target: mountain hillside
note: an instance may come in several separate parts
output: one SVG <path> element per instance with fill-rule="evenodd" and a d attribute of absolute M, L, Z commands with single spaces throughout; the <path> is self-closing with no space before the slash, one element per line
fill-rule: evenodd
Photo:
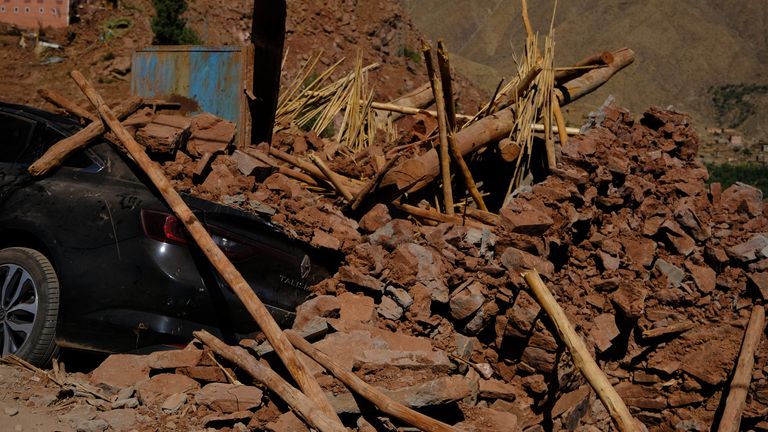
<path fill-rule="evenodd" d="M 559 2 L 555 16 L 556 66 L 566 66 L 592 53 L 627 46 L 636 51 L 637 61 L 592 95 L 568 107 L 570 123 L 579 124 L 583 115 L 601 104 L 609 94 L 615 95 L 619 104 L 639 113 L 649 106 L 673 106 L 677 109 L 692 113 L 697 127 L 714 126 L 737 128 L 750 138 L 768 140 L 768 8 L 765 0 L 736 0 L 728 2 L 709 0 L 667 0 L 627 1 L 572 0 Z M 431 38 L 443 38 L 454 55 L 457 68 L 487 91 L 491 92 L 501 78 L 514 72 L 514 53 L 521 53 L 525 36 L 521 18 L 519 0 L 401 0 L 417 27 Z M 529 11 L 533 27 L 542 34 L 547 32 L 552 15 L 553 2 L 530 1 Z"/>

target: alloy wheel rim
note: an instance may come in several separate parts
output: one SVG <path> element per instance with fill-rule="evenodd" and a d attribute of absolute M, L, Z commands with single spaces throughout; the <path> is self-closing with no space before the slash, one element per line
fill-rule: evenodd
<path fill-rule="evenodd" d="M 30 336 L 38 311 L 38 299 L 37 288 L 28 271 L 22 267 L 14 264 L 2 264 L 0 268 L 0 355 L 4 356 L 15 353 L 20 349 Z"/>

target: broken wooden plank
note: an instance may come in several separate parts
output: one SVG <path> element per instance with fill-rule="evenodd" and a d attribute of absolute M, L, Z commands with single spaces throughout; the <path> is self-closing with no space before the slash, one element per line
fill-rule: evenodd
<path fill-rule="evenodd" d="M 232 289 L 259 326 L 275 349 L 284 364 L 301 388 L 314 403 L 332 419 L 342 425 L 336 414 L 316 380 L 300 359 L 280 328 L 262 302 L 232 263 L 213 240 L 206 229 L 176 191 L 158 164 L 150 159 L 142 147 L 123 127 L 93 87 L 79 71 L 72 71 L 72 77 L 99 113 L 103 121 L 115 134 L 136 162 L 156 187 L 174 213 L 182 222 L 192 237 L 217 271 Z"/>
<path fill-rule="evenodd" d="M 544 283 L 537 271 L 533 270 L 523 275 L 534 296 L 553 322 L 560 338 L 568 348 L 573 360 L 574 365 L 580 370 L 597 394 L 616 425 L 618 430 L 622 432 L 639 432 L 641 429 L 623 401 L 590 354 L 582 338 L 578 335 L 562 309 Z"/>
<path fill-rule="evenodd" d="M 41 176 L 46 174 L 60 165 L 68 157 L 76 151 L 84 147 L 92 141 L 105 133 L 105 129 L 104 124 L 100 121 L 94 121 L 83 129 L 51 146 L 41 157 L 28 167 L 28 172 L 34 176 Z M 132 97 L 122 103 L 115 109 L 115 113 L 118 119 L 124 119 L 140 108 L 143 100 L 139 97 Z"/>
<path fill-rule="evenodd" d="M 763 305 L 757 304 L 753 306 L 749 323 L 746 330 L 735 370 L 731 381 L 725 406 L 718 428 L 718 432 L 736 432 L 740 430 L 740 423 L 752 377 L 755 354 L 765 327 L 765 309 Z"/>
<path fill-rule="evenodd" d="M 193 332 L 194 336 L 218 355 L 241 368 L 259 383 L 266 387 L 291 407 L 311 427 L 324 432 L 336 432 L 347 431 L 344 427 L 334 421 L 316 407 L 312 401 L 272 370 L 260 363 L 243 348 L 228 345 L 204 330 Z"/>
<path fill-rule="evenodd" d="M 428 432 L 457 432 L 454 428 L 409 408 L 385 395 L 359 378 L 353 373 L 344 369 L 329 357 L 317 349 L 295 332 L 288 330 L 286 335 L 294 346 L 322 366 L 343 383 L 352 391 L 374 404 L 380 411 L 408 424 Z"/>

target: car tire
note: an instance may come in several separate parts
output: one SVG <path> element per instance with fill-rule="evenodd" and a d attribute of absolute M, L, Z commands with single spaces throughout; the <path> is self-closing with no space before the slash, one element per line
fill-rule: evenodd
<path fill-rule="evenodd" d="M 37 366 L 45 366 L 51 359 L 56 349 L 55 336 L 59 312 L 59 281 L 51 262 L 41 253 L 33 249 L 16 247 L 0 249 L 0 356 L 13 354 Z"/>

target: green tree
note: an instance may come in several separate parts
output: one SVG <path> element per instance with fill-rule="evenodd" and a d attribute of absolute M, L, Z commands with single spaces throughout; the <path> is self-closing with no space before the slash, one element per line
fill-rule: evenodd
<path fill-rule="evenodd" d="M 187 4 L 186 0 L 153 0 L 156 14 L 152 19 L 151 25 L 154 33 L 154 44 L 167 45 L 201 44 L 201 40 L 195 32 L 186 26 L 186 21 L 182 16 L 187 9 Z"/>

